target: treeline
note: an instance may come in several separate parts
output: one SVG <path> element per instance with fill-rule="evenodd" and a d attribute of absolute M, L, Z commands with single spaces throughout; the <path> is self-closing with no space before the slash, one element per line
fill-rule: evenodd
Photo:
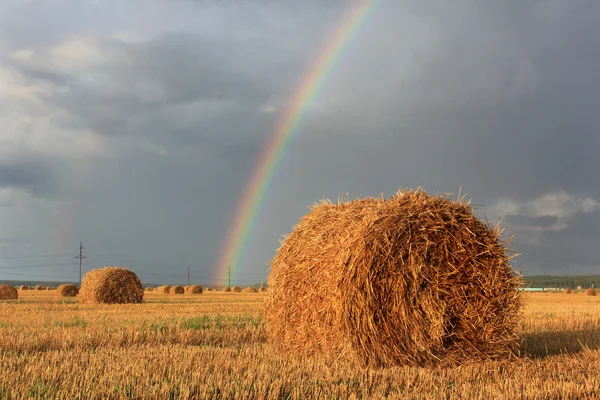
<path fill-rule="evenodd" d="M 524 279 L 526 283 L 525 286 L 530 287 L 555 288 L 569 288 L 574 289 L 580 286 L 585 289 L 591 287 L 600 288 L 600 275 L 565 276 L 539 275 L 535 276 L 525 276 Z"/>

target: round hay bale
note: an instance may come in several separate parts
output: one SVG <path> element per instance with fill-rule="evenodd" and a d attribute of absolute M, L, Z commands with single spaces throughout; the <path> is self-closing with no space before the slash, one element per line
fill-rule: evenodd
<path fill-rule="evenodd" d="M 277 348 L 301 355 L 319 354 L 332 359 L 340 354 L 357 364 L 373 366 L 414 365 L 455 365 L 460 362 L 511 357 L 518 346 L 516 330 L 519 320 L 521 279 L 509 265 L 510 256 L 498 225 L 491 227 L 477 218 L 470 204 L 462 200 L 455 202 L 444 196 L 431 196 L 422 190 L 397 193 L 388 200 L 368 198 L 334 204 L 324 201 L 314 206 L 282 243 L 271 265 L 265 309 L 268 337 Z"/>
<path fill-rule="evenodd" d="M 79 293 L 79 289 L 75 285 L 71 284 L 63 284 L 59 286 L 57 290 L 57 294 L 61 297 L 75 297 Z"/>
<path fill-rule="evenodd" d="M 571 289 L 569 288 L 565 288 L 563 291 L 564 294 L 571 294 Z"/>
<path fill-rule="evenodd" d="M 164 285 L 160 285 L 162 286 L 157 287 L 155 291 L 158 293 L 163 294 L 169 294 L 170 292 L 170 286 Z"/>
<path fill-rule="evenodd" d="M 256 288 L 252 287 L 248 287 L 244 288 L 242 292 L 247 293 L 256 293 L 258 292 Z"/>
<path fill-rule="evenodd" d="M 12 285 L 4 284 L 0 286 L 0 300 L 14 300 L 18 299 L 18 291 Z"/>
<path fill-rule="evenodd" d="M 592 287 L 590 288 L 588 288 L 585 293 L 586 293 L 587 296 L 596 296 L 597 294 L 596 290 Z"/>
<path fill-rule="evenodd" d="M 229 287 L 225 287 L 221 290 L 224 292 L 231 292 L 231 288 Z"/>
<path fill-rule="evenodd" d="M 30 288 L 28 286 L 24 285 L 23 285 L 19 287 L 19 290 L 26 291 L 26 290 L 30 290 Z"/>
<path fill-rule="evenodd" d="M 170 294 L 184 294 L 185 292 L 185 290 L 183 286 L 177 285 L 172 285 L 170 289 Z"/>
<path fill-rule="evenodd" d="M 145 288 L 145 290 L 146 292 L 150 292 L 154 291 L 154 288 L 151 286 L 149 286 Z"/>
<path fill-rule="evenodd" d="M 191 294 L 202 294 L 203 292 L 203 290 L 201 286 L 199 285 L 191 285 L 187 287 L 186 292 L 186 293 Z"/>
<path fill-rule="evenodd" d="M 35 288 L 35 290 L 44 290 L 44 288 L 42 286 L 38 285 L 36 285 Z"/>
<path fill-rule="evenodd" d="M 135 273 L 124 268 L 116 267 L 105 267 L 93 270 L 86 274 L 83 280 L 79 294 L 80 303 L 124 304 L 127 303 L 142 303 L 144 291 L 140 281 Z"/>
<path fill-rule="evenodd" d="M 231 291 L 234 292 L 238 293 L 242 292 L 242 291 L 241 287 L 237 286 L 235 286 L 231 288 Z"/>
<path fill-rule="evenodd" d="M 259 290 L 261 293 L 266 292 L 267 292 L 267 288 L 265 287 L 261 287 Z"/>

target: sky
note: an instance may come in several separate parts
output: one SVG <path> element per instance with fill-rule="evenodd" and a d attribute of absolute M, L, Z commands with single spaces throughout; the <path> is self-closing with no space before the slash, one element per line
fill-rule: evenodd
<path fill-rule="evenodd" d="M 268 138 L 306 74 L 354 1 L 197 0 L 97 1 L 2 0 L 0 8 L 0 280 L 78 280 L 80 240 L 85 248 L 84 271 L 106 265 L 118 265 L 135 270 L 144 283 L 185 283 L 189 265 L 193 282 L 208 284 L 221 283 L 224 276 L 215 276 L 219 255 L 228 237 L 248 179 L 263 155 Z M 380 0 L 352 39 L 308 110 L 266 193 L 232 284 L 246 285 L 266 281 L 268 265 L 283 238 L 316 201 L 327 198 L 392 195 L 399 189 L 421 187 L 432 194 L 463 193 L 477 206 L 477 215 L 500 223 L 518 256 L 514 265 L 525 274 L 600 274 L 600 79 L 600 27 L 597 23 L 600 3 L 553 1 L 457 2 Z"/>

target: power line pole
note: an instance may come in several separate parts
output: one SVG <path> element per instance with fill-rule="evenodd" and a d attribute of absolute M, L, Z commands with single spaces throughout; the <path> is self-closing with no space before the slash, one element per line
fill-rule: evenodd
<path fill-rule="evenodd" d="M 229 269 L 228 274 L 229 278 L 228 279 L 228 287 L 231 287 L 231 267 L 229 264 Z"/>
<path fill-rule="evenodd" d="M 83 255 L 83 250 L 84 248 L 82 244 L 82 241 L 80 241 L 80 249 L 79 256 L 75 256 L 74 258 L 79 258 L 79 281 L 81 287 L 82 279 L 82 260 L 87 257 Z"/>
<path fill-rule="evenodd" d="M 188 265 L 187 270 L 187 283 L 189 287 L 190 284 L 190 268 Z"/>

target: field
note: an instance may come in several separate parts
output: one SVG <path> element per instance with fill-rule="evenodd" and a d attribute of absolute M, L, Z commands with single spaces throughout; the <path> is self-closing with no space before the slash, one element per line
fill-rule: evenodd
<path fill-rule="evenodd" d="M 166 295 L 146 293 L 144 303 L 135 305 L 79 305 L 76 299 L 60 299 L 54 291 L 20 291 L 17 301 L 0 301 L 0 399 L 42 398 L 79 399 L 97 398 L 134 399 L 148 398 L 267 399 L 409 398 L 414 399 L 600 399 L 600 296 L 589 297 L 579 293 L 570 294 L 546 293 L 527 294 L 521 327 L 521 356 L 512 361 L 465 365 L 450 369 L 429 369 L 413 367 L 398 367 L 376 370 L 363 370 L 347 364 L 326 365 L 319 359 L 298 359 L 277 353 L 267 341 L 261 308 L 265 294 L 206 292 L 200 295 Z"/>

